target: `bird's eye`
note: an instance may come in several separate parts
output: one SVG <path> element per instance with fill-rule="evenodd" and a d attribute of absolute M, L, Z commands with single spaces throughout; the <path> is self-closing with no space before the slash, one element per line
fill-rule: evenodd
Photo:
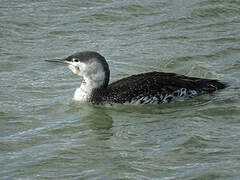
<path fill-rule="evenodd" d="M 79 60 L 74 58 L 71 60 L 74 62 L 79 62 Z"/>

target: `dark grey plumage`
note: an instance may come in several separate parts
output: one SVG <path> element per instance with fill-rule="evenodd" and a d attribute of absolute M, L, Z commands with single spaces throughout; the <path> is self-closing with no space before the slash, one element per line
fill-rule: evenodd
<path fill-rule="evenodd" d="M 111 84 L 103 91 L 101 95 L 102 99 L 97 102 L 120 103 L 125 103 L 127 102 L 132 103 L 137 102 L 141 104 L 156 103 L 162 103 L 169 102 L 179 97 L 191 97 L 202 94 L 206 93 L 210 93 L 219 89 L 222 89 L 226 87 L 226 85 L 216 80 L 205 79 L 185 76 L 173 73 L 155 72 L 146 73 L 135 75 L 116 81 Z"/>

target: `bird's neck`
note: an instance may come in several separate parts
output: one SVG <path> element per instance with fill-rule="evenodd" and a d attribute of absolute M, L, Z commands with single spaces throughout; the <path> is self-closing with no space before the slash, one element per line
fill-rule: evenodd
<path fill-rule="evenodd" d="M 100 96 L 102 93 L 106 88 L 107 87 L 103 87 L 103 84 L 104 80 L 99 80 L 101 79 L 95 80 L 94 80 L 90 78 L 84 77 L 82 83 L 80 87 L 76 89 L 73 99 L 77 101 L 88 102 L 92 101 L 95 98 L 101 98 Z"/>

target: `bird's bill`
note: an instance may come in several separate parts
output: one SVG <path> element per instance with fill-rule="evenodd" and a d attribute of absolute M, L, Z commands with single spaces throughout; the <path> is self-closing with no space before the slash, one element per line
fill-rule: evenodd
<path fill-rule="evenodd" d="M 53 59 L 51 60 L 45 60 L 45 61 L 54 63 L 58 63 L 67 65 L 68 64 L 66 60 L 64 59 Z"/>

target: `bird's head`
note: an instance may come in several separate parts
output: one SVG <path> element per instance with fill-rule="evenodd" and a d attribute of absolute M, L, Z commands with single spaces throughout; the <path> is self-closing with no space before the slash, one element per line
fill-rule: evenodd
<path fill-rule="evenodd" d="M 104 57 L 99 54 L 99 53 L 91 51 L 86 51 L 84 52 L 76 53 L 63 59 L 59 59 L 47 60 L 45 61 L 52 62 L 67 65 L 68 67 L 73 73 L 83 77 L 84 79 L 84 83 L 88 83 L 92 85 L 95 88 L 103 87 L 107 87 L 109 80 L 110 73 L 108 64 L 107 63 Z"/>

